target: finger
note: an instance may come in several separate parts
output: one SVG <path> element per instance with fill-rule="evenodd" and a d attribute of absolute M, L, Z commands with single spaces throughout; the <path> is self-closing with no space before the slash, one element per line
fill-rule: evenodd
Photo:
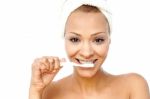
<path fill-rule="evenodd" d="M 41 59 L 37 58 L 36 58 L 32 64 L 32 71 L 40 69 L 38 67 L 39 60 Z"/>
<path fill-rule="evenodd" d="M 59 70 L 60 68 L 60 62 L 58 57 L 54 57 L 55 62 L 54 63 L 54 70 Z"/>
<path fill-rule="evenodd" d="M 37 82 L 41 79 L 41 75 L 40 64 L 36 62 L 35 61 L 32 65 L 32 79 L 31 77 L 32 80 L 30 81 Z"/>
<path fill-rule="evenodd" d="M 45 65 L 47 70 L 49 70 L 50 66 L 49 67 L 50 64 L 47 57 L 44 56 L 43 58 L 42 56 L 41 63 Z"/>
<path fill-rule="evenodd" d="M 49 71 L 52 71 L 54 68 L 54 61 L 52 57 L 50 57 L 49 59 L 48 57 L 49 65 Z"/>
<path fill-rule="evenodd" d="M 40 68 L 41 74 L 46 73 L 48 71 L 47 67 L 44 63 L 40 63 Z"/>

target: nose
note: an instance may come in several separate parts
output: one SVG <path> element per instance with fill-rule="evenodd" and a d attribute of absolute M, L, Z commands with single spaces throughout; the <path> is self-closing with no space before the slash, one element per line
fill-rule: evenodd
<path fill-rule="evenodd" d="M 92 48 L 92 47 L 89 42 L 85 42 L 80 46 L 82 46 L 80 50 L 80 56 L 85 59 L 88 59 L 92 57 L 94 53 L 94 52 Z"/>

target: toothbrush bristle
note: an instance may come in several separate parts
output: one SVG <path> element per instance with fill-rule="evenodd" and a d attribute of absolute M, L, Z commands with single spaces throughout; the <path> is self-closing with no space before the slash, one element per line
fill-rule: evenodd
<path fill-rule="evenodd" d="M 81 64 L 73 63 L 73 62 L 71 63 L 75 66 L 86 67 L 94 67 L 94 64 L 92 63 L 87 63 Z"/>

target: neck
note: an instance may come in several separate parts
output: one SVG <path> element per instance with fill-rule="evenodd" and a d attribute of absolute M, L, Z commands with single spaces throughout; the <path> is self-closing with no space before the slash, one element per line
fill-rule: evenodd
<path fill-rule="evenodd" d="M 73 77 L 74 88 L 76 89 L 80 89 L 80 92 L 84 93 L 88 93 L 87 94 L 98 90 L 98 89 L 103 87 L 106 81 L 106 74 L 103 70 L 99 70 L 94 76 L 87 78 L 88 77 L 83 77 L 79 75 L 76 73 L 73 74 L 72 79 Z"/>

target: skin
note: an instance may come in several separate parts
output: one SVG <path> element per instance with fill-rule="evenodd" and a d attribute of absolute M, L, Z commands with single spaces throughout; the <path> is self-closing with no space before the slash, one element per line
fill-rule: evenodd
<path fill-rule="evenodd" d="M 56 82 L 52 82 L 53 79 L 58 72 L 61 68 L 60 63 L 61 60 L 57 57 L 43 57 L 35 60 L 32 65 L 32 75 L 29 95 L 29 99 L 150 99 L 150 97 L 147 83 L 143 77 L 139 75 L 134 73 L 119 75 L 113 75 L 106 72 L 102 70 L 102 65 L 107 55 L 109 49 L 110 41 L 110 36 L 108 32 L 108 25 L 106 20 L 103 14 L 99 13 L 95 13 L 93 12 L 87 13 L 79 11 L 74 11 L 69 17 L 66 23 L 65 34 L 65 45 L 67 54 L 70 60 L 74 62 L 79 63 L 78 59 L 79 60 L 86 61 L 94 61 L 95 66 L 91 68 L 75 67 L 73 74 L 66 77 Z"/>

